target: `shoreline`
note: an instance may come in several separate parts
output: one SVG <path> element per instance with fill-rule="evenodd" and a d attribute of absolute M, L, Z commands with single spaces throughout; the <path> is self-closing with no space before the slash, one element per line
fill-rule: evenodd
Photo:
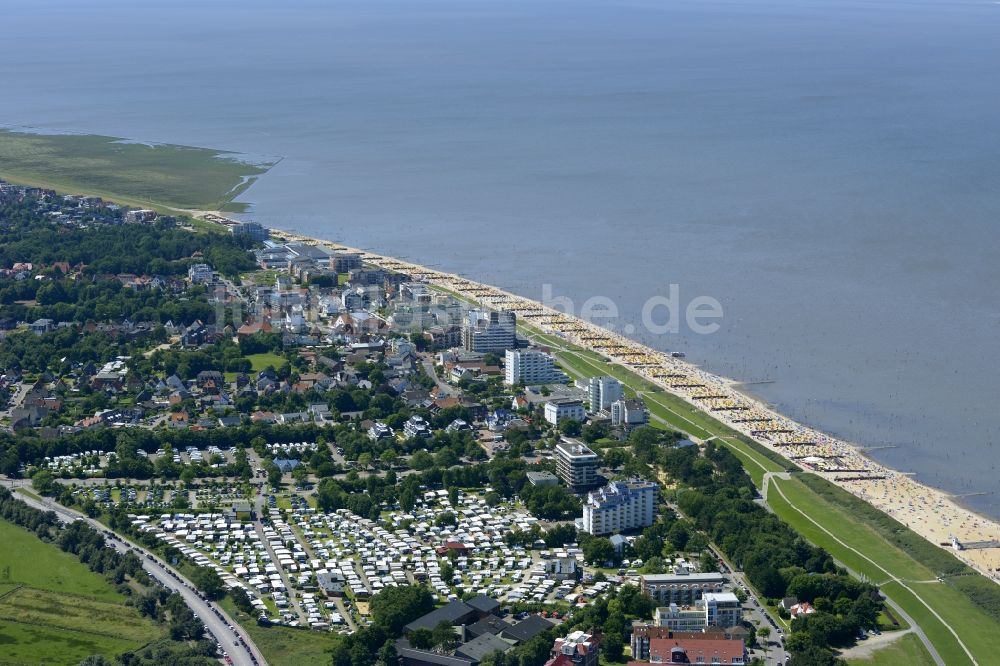
<path fill-rule="evenodd" d="M 954 538 L 963 544 L 1000 541 L 1000 522 L 967 508 L 944 490 L 915 481 L 909 473 L 894 470 L 865 455 L 860 444 L 844 441 L 783 416 L 759 398 L 741 389 L 740 382 L 708 372 L 686 360 L 680 359 L 583 320 L 546 307 L 536 301 L 447 272 L 327 240 L 280 229 L 272 230 L 286 239 L 360 254 L 364 262 L 410 275 L 419 280 L 486 307 L 515 311 L 520 322 L 591 351 L 676 397 L 730 429 L 745 436 L 786 459 L 801 470 L 814 473 L 892 517 L 934 545 L 948 549 L 957 558 L 996 583 L 1000 566 L 1000 548 L 955 549 L 948 546 Z M 216 213 L 217 218 L 231 219 L 221 213 Z"/>

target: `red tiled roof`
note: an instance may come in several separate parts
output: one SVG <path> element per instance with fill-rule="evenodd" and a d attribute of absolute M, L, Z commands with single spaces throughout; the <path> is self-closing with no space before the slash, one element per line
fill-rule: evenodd
<path fill-rule="evenodd" d="M 733 657 L 743 657 L 745 648 L 743 641 L 734 639 L 704 638 L 686 638 L 682 639 L 676 638 L 651 638 L 649 647 L 650 661 L 656 661 L 667 664 L 676 663 L 696 663 L 699 657 L 703 658 L 702 663 L 708 664 L 713 662 L 713 657 L 719 657 L 719 662 L 731 665 Z M 673 661 L 671 655 L 673 650 L 683 650 L 686 656 L 683 661 Z"/>

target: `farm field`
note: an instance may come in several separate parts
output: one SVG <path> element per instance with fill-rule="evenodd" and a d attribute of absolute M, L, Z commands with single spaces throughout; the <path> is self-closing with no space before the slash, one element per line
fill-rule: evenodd
<path fill-rule="evenodd" d="M 30 531 L 0 520 L 0 623 L 0 665 L 75 665 L 90 655 L 99 654 L 109 657 L 137 648 L 163 637 L 164 633 L 152 620 L 141 617 L 135 609 L 124 606 L 124 598 L 100 576 L 92 572 L 73 556 L 37 538 Z"/>
<path fill-rule="evenodd" d="M 76 557 L 40 540 L 29 531 L 0 519 L 0 583 L 13 583 L 30 587 L 111 602 L 120 602 L 124 599 L 100 576 L 81 564 Z"/>

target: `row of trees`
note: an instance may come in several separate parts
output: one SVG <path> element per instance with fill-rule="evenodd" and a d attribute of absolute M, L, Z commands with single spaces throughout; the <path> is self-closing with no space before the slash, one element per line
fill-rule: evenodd
<path fill-rule="evenodd" d="M 107 546 L 103 534 L 81 521 L 77 521 L 62 527 L 54 512 L 44 512 L 29 506 L 17 499 L 5 488 L 0 488 L 0 518 L 30 530 L 40 538 L 75 556 L 92 571 L 101 574 L 127 595 L 132 590 L 124 585 L 126 578 L 131 578 L 146 586 L 152 582 L 142 568 L 142 561 L 131 551 L 123 554 Z"/>
<path fill-rule="evenodd" d="M 198 261 L 204 261 L 223 273 L 234 277 L 245 271 L 254 269 L 255 264 L 247 251 L 251 245 L 246 240 L 223 234 L 193 233 L 177 228 L 171 220 L 164 219 L 150 225 L 93 225 L 81 229 L 53 223 L 37 208 L 35 200 L 28 199 L 20 203 L 12 203 L 0 209 L 0 220 L 5 221 L 4 242 L 0 249 L 0 265 L 9 266 L 16 262 L 29 262 L 44 265 L 65 261 L 72 265 L 85 264 L 85 275 L 130 273 L 168 276 L 185 274 L 189 265 Z M 195 259 L 197 251 L 203 256 Z"/>

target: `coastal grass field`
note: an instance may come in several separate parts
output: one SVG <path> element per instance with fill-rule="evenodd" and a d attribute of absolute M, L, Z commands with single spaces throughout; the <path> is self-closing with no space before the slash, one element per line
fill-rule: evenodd
<path fill-rule="evenodd" d="M 255 619 L 237 609 L 227 596 L 219 604 L 234 620 L 240 624 L 261 652 L 270 666 L 299 666 L 303 664 L 326 664 L 331 662 L 331 649 L 342 640 L 338 634 L 279 626 L 261 626 L 256 623 Z"/>
<path fill-rule="evenodd" d="M 40 540 L 33 533 L 6 521 L 0 519 L 0 582 L 23 585 L 38 589 L 75 595 L 113 603 L 123 602 L 123 597 L 109 585 L 105 579 L 82 565 L 76 557 Z"/>
<path fill-rule="evenodd" d="M 889 645 L 874 651 L 869 657 L 847 659 L 849 666 L 934 666 L 935 662 L 927 652 L 919 638 L 913 634 L 908 634 L 899 638 Z"/>
<path fill-rule="evenodd" d="M 123 597 L 102 577 L 92 572 L 72 555 L 40 540 L 30 532 L 0 519 L 0 614 L 0 665 L 73 665 L 91 655 L 100 654 L 108 657 L 141 647 L 164 636 L 163 630 L 133 608 L 125 606 Z"/>
<path fill-rule="evenodd" d="M 38 134 L 0 129 L 0 178 L 14 182 L 71 193 L 97 196 L 131 206 L 152 208 L 166 213 L 182 209 L 242 211 L 243 207 L 231 201 L 274 164 L 252 164 L 238 160 L 235 154 L 203 148 L 162 144 L 148 145 L 105 136 L 65 134 Z"/>
<path fill-rule="evenodd" d="M 631 371 L 569 341 L 525 327 L 525 333 L 539 343 L 550 347 L 560 364 L 573 377 L 604 375 L 614 376 L 623 382 L 631 393 L 640 395 L 645 401 L 652 417 L 651 425 L 680 431 L 703 440 L 712 440 L 728 447 L 740 460 L 758 488 L 764 490 L 765 478 L 769 486 L 767 498 L 772 510 L 811 542 L 824 548 L 845 565 L 881 587 L 882 591 L 918 622 L 930 641 L 948 664 L 988 663 L 1000 649 L 1000 621 L 972 602 L 969 595 L 936 579 L 948 559 L 954 567 L 956 559 L 900 525 L 912 548 L 904 549 L 892 543 L 880 529 L 885 526 L 874 519 L 882 513 L 866 504 L 870 512 L 846 511 L 851 501 L 840 494 L 859 500 L 839 489 L 829 492 L 833 502 L 810 485 L 831 485 L 817 478 L 808 485 L 798 478 L 785 480 L 775 476 L 796 468 L 789 461 L 746 438 L 680 398 L 665 392 Z M 985 586 L 996 585 L 977 574 L 971 574 Z M 911 555 L 911 550 L 923 556 L 918 558 Z M 918 543 L 927 546 L 929 550 L 916 547 Z M 932 570 L 924 561 L 935 564 Z"/>
<path fill-rule="evenodd" d="M 810 541 L 824 548 L 842 563 L 880 586 L 881 590 L 914 618 L 948 664 L 971 663 L 968 652 L 981 663 L 989 663 L 988 655 L 1000 652 L 1000 624 L 961 593 L 939 580 L 937 574 L 916 560 L 907 552 L 890 543 L 874 530 L 818 496 L 797 478 L 786 480 L 771 477 L 767 498 L 773 510 Z"/>
<path fill-rule="evenodd" d="M 0 666 L 42 666 L 61 665 L 72 666 L 93 655 L 100 654 L 109 657 L 139 647 L 133 642 L 103 635 L 81 632 L 75 632 L 55 627 L 0 620 Z"/>

